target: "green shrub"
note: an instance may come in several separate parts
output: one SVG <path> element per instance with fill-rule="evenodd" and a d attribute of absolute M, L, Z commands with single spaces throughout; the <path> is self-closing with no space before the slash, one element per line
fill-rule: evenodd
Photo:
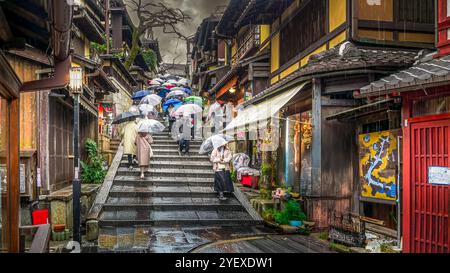
<path fill-rule="evenodd" d="M 306 216 L 299 206 L 298 202 L 294 201 L 295 200 L 291 200 L 287 202 L 283 211 L 275 213 L 274 218 L 277 223 L 281 225 L 288 225 L 290 221 L 294 220 L 298 221 L 302 221 L 306 220 Z"/>
<path fill-rule="evenodd" d="M 103 156 L 99 154 L 96 142 L 92 139 L 88 139 L 85 144 L 85 149 L 88 154 L 88 158 L 87 162 L 81 161 L 81 169 L 82 173 L 81 175 L 83 183 L 94 184 L 98 184 L 102 183 L 107 173 L 103 166 L 104 160 Z"/>
<path fill-rule="evenodd" d="M 272 193 L 269 189 L 261 188 L 260 189 L 260 198 L 266 200 L 272 200 Z"/>
<path fill-rule="evenodd" d="M 272 208 L 268 209 L 267 209 L 263 211 L 262 216 L 264 220 L 269 221 L 275 221 L 274 217 L 277 212 L 277 210 Z"/>

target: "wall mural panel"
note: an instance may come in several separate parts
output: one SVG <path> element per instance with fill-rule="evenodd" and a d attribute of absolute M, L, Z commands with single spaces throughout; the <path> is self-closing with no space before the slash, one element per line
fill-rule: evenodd
<path fill-rule="evenodd" d="M 359 168 L 361 187 L 361 197 L 368 198 L 395 201 L 397 197 L 397 172 L 396 172 L 398 161 L 398 154 L 397 141 L 398 131 L 384 131 L 373 133 L 359 135 L 359 146 L 360 152 L 359 163 Z"/>

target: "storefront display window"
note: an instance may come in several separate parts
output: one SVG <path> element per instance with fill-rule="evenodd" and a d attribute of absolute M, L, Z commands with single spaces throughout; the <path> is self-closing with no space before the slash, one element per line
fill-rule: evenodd
<path fill-rule="evenodd" d="M 6 249 L 5 241 L 4 240 L 5 236 L 6 218 L 7 209 L 6 205 L 7 187 L 6 181 L 7 177 L 6 158 L 7 138 L 7 134 L 6 130 L 7 126 L 6 122 L 7 112 L 7 101 L 0 98 L 0 200 L 0 252 Z"/>
<path fill-rule="evenodd" d="M 306 192 L 306 185 L 310 185 L 311 177 L 311 148 L 312 132 L 311 128 L 312 120 L 312 114 L 310 110 L 302 113 L 290 116 L 286 120 L 285 159 L 285 181 L 287 187 L 292 187 L 293 190 L 305 195 Z"/>

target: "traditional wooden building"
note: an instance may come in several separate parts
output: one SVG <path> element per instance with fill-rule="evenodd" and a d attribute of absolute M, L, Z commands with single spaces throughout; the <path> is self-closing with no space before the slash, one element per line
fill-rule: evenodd
<path fill-rule="evenodd" d="M 434 0 L 414 1 L 383 0 L 374 2 L 359 0 L 320 0 L 315 1 L 293 1 L 276 19 L 272 20 L 267 45 L 270 49 L 270 86 L 243 104 L 244 108 L 227 129 L 235 131 L 236 135 L 243 136 L 242 129 L 259 132 L 253 138 L 253 150 L 258 153 L 269 152 L 277 164 L 279 184 L 291 187 L 303 196 L 308 217 L 316 222 L 319 228 L 326 228 L 330 211 L 349 211 L 360 213 L 373 204 L 378 204 L 376 198 L 363 198 L 360 184 L 358 140 L 356 134 L 356 125 L 337 121 L 332 116 L 359 106 L 364 102 L 353 98 L 352 92 L 387 74 L 412 65 L 419 50 L 434 47 Z M 361 130 L 370 132 L 375 126 L 369 122 Z M 391 199 L 387 211 L 395 211 L 395 200 Z"/>
<path fill-rule="evenodd" d="M 199 95 L 205 98 L 209 98 L 209 91 L 225 74 L 229 68 L 225 63 L 226 48 L 225 41 L 217 39 L 214 31 L 223 13 L 224 12 L 219 12 L 203 20 L 203 21 L 199 27 L 194 38 L 194 43 L 191 57 L 192 61 L 192 86 L 199 91 Z"/>
<path fill-rule="evenodd" d="M 449 129 L 450 125 L 450 58 L 448 29 L 450 22 L 450 1 L 439 0 L 438 5 L 437 23 L 438 21 L 437 45 L 438 51 L 430 54 L 418 56 L 418 61 L 411 67 L 373 82 L 355 93 L 355 97 L 367 99 L 374 103 L 386 100 L 390 98 L 398 101 L 401 108 L 401 114 L 399 120 L 400 137 L 399 141 L 400 153 L 403 157 L 399 166 L 401 170 L 400 190 L 399 195 L 401 207 L 401 221 L 403 244 L 403 251 L 407 253 L 450 253 L 450 228 L 449 221 L 450 187 L 450 164 L 448 152 L 450 145 Z"/>
<path fill-rule="evenodd" d="M 270 56 L 268 44 L 270 32 L 270 23 L 287 7 L 290 1 L 230 1 L 216 28 L 216 34 L 217 38 L 224 40 L 225 63 L 229 68 L 228 72 L 209 90 L 209 94 L 217 100 L 231 102 L 235 105 L 241 104 L 267 88 L 269 84 Z"/>
<path fill-rule="evenodd" d="M 70 27 L 72 15 L 72 7 L 65 1 L 1 1 L 0 6 L 0 70 L 0 140 L 0 190 L 1 198 L 0 209 L 1 213 L 0 222 L 0 251 L 19 252 L 21 246 L 19 227 L 23 225 L 29 225 L 31 211 L 21 210 L 23 206 L 37 199 L 42 185 L 39 168 L 45 165 L 40 143 L 42 132 L 39 128 L 41 123 L 45 123 L 48 117 L 42 115 L 41 108 L 48 93 L 40 90 L 50 90 L 54 88 L 64 88 L 68 83 L 68 75 L 71 63 L 69 51 L 70 43 Z M 47 78 L 48 69 L 52 69 L 53 73 Z M 47 24 L 48 20 L 52 20 L 53 24 Z"/>

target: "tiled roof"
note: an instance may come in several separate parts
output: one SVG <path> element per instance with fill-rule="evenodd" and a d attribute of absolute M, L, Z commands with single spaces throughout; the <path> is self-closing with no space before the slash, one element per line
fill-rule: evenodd
<path fill-rule="evenodd" d="M 380 94 L 387 94 L 396 91 L 413 90 L 416 88 L 422 88 L 432 84 L 450 81 L 450 56 L 446 56 L 439 58 L 433 59 L 431 54 L 425 57 L 409 68 L 376 81 L 365 87 L 361 88 L 359 96 L 367 96 L 375 93 Z"/>
<path fill-rule="evenodd" d="M 252 104 L 277 91 L 294 80 L 301 78 L 309 79 L 315 75 L 324 74 L 334 72 L 342 72 L 361 69 L 400 69 L 409 66 L 413 64 L 417 55 L 417 51 L 408 51 L 393 49 L 373 49 L 360 47 L 350 42 L 346 42 L 339 46 L 328 50 L 310 57 L 308 64 L 291 74 L 257 95 L 251 100 L 246 102 L 245 105 Z"/>

